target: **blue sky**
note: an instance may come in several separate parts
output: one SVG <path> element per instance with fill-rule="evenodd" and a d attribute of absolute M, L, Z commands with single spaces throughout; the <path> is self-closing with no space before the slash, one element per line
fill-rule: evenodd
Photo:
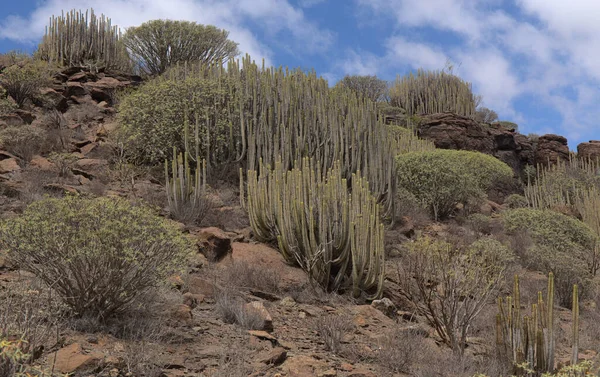
<path fill-rule="evenodd" d="M 19 49 L 32 51 L 43 34 L 48 18 L 62 10 L 94 8 L 112 18 L 113 23 L 125 28 L 156 18 L 185 19 L 229 29 L 231 38 L 240 44 L 240 50 L 258 60 L 265 58 L 268 64 L 313 69 L 333 83 L 347 74 L 374 74 L 388 81 L 417 68 L 442 69 L 448 60 L 455 64 L 454 72 L 473 83 L 474 91 L 483 96 L 484 105 L 497 111 L 502 119 L 518 123 L 522 133 L 556 133 L 567 136 L 571 150 L 580 142 L 600 138 L 600 29 L 600 0 L 251 0 L 0 0 L 0 51 Z"/>

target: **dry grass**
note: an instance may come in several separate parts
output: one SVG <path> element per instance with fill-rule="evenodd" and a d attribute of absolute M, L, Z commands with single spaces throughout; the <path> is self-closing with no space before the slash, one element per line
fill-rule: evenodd
<path fill-rule="evenodd" d="M 226 323 L 235 324 L 247 330 L 258 330 L 262 329 L 264 324 L 263 317 L 257 311 L 247 308 L 243 299 L 233 291 L 229 290 L 219 290 L 216 295 L 215 300 L 215 309 L 220 318 Z"/>
<path fill-rule="evenodd" d="M 156 344 L 153 344 L 144 339 L 138 342 L 134 342 L 130 343 L 125 346 L 125 354 L 123 358 L 125 372 L 129 375 L 134 376 L 157 377 L 163 376 L 162 368 L 159 367 L 156 363 L 157 357 L 163 347 Z"/>
<path fill-rule="evenodd" d="M 242 263 L 234 262 L 231 266 L 226 269 L 223 274 L 225 286 L 240 289 L 249 289 L 256 290 L 268 293 L 277 294 L 281 293 L 280 282 L 280 275 L 277 271 L 260 266 L 256 266 L 246 263 Z"/>
<path fill-rule="evenodd" d="M 396 329 L 386 334 L 381 338 L 376 355 L 377 363 L 391 373 L 410 373 L 414 363 L 418 361 L 419 356 L 424 352 L 425 347 L 423 335 L 415 330 L 409 329 Z"/>
<path fill-rule="evenodd" d="M 312 325 L 313 329 L 319 334 L 327 350 L 335 354 L 339 354 L 342 350 L 342 343 L 345 336 L 354 330 L 354 324 L 349 316 L 341 315 L 324 315 L 326 316 L 321 316 L 314 319 Z"/>
<path fill-rule="evenodd" d="M 221 355 L 217 369 L 208 373 L 208 377 L 234 377 L 247 376 L 251 374 L 252 370 L 247 364 L 251 359 L 247 351 L 242 348 L 239 344 L 231 344 L 225 349 L 229 350 Z"/>

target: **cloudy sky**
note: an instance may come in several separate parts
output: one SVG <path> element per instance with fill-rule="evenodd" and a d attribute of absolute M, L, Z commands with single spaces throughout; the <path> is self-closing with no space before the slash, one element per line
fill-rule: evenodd
<path fill-rule="evenodd" d="M 600 138 L 600 1 L 596 0 L 241 0 L 27 0 L 12 1 L 1 0 L 0 17 L 0 52 L 15 49 L 32 51 L 43 34 L 48 18 L 62 10 L 94 8 L 112 18 L 113 23 L 125 28 L 152 19 L 162 18 L 191 20 L 224 28 L 230 31 L 230 38 L 240 43 L 240 50 L 258 60 L 265 59 L 267 64 L 314 69 L 333 83 L 347 74 L 374 74 L 388 81 L 420 67 L 433 70 L 443 68 L 448 60 L 454 64 L 456 73 L 473 84 L 474 90 L 484 98 L 484 105 L 497 111 L 502 119 L 518 123 L 522 133 L 557 133 L 567 136 L 571 150 L 580 142 Z"/>

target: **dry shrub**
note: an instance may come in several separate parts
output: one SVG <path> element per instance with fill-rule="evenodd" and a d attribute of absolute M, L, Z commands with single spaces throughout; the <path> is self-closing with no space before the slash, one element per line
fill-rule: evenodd
<path fill-rule="evenodd" d="M 56 110 L 53 110 L 46 113 L 42 119 L 41 124 L 46 130 L 46 136 L 47 136 L 45 148 L 47 152 L 61 152 L 65 151 L 73 135 L 73 131 L 68 128 L 68 122 L 60 111 Z"/>
<path fill-rule="evenodd" d="M 413 365 L 418 359 L 423 352 L 425 346 L 423 334 L 411 328 L 407 329 L 396 329 L 385 334 L 380 341 L 376 355 L 377 363 L 390 372 L 397 373 L 410 373 Z"/>
<path fill-rule="evenodd" d="M 39 89 L 51 85 L 51 71 L 46 63 L 34 60 L 30 58 L 20 64 L 16 64 L 4 69 L 0 75 L 0 86 L 5 88 L 9 96 L 11 96 L 19 107 L 23 106 L 27 100 L 34 100 L 39 94 Z"/>
<path fill-rule="evenodd" d="M 155 364 L 158 356 L 163 346 L 150 343 L 145 340 L 137 342 L 132 342 L 125 346 L 125 354 L 123 358 L 126 373 L 133 376 L 160 377 L 164 375 L 161 368 Z"/>
<path fill-rule="evenodd" d="M 42 150 L 47 138 L 46 132 L 42 129 L 31 125 L 24 125 L 16 127 L 8 127 L 0 131 L 0 142 L 4 150 L 5 150 L 21 158 L 25 164 L 32 160 L 32 156 L 39 154 Z"/>
<path fill-rule="evenodd" d="M 208 377 L 235 377 L 251 375 L 252 369 L 247 366 L 247 362 L 252 361 L 250 355 L 237 343 L 235 344 L 230 344 L 224 349 L 228 350 L 222 354 L 219 360 L 219 364 L 216 370 L 208 373 Z"/>
<path fill-rule="evenodd" d="M 263 328 L 264 323 L 263 318 L 260 313 L 255 310 L 248 308 L 242 298 L 231 290 L 219 290 L 216 296 L 215 309 L 217 313 L 224 322 L 237 325 L 248 330 L 259 330 Z"/>
<path fill-rule="evenodd" d="M 22 187 L 18 194 L 19 199 L 26 204 L 29 204 L 41 200 L 46 196 L 53 196 L 58 197 L 63 195 L 56 191 L 52 191 L 45 188 L 47 184 L 57 183 L 59 179 L 57 173 L 50 171 L 46 171 L 34 169 L 27 169 L 21 173 L 21 179 L 23 183 Z"/>
<path fill-rule="evenodd" d="M 234 288 L 250 289 L 276 294 L 281 292 L 280 283 L 280 275 L 277 271 L 260 266 L 256 266 L 246 263 L 235 262 L 224 272 L 225 280 L 225 285 Z"/>
<path fill-rule="evenodd" d="M 315 318 L 312 324 L 313 329 L 319 334 L 327 350 L 335 354 L 339 354 L 342 349 L 343 338 L 352 331 L 354 330 L 354 324 L 349 316 L 341 315 L 326 315 Z"/>

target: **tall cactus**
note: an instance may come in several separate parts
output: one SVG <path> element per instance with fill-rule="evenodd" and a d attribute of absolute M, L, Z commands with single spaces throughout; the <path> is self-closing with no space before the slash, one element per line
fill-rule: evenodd
<path fill-rule="evenodd" d="M 198 151 L 199 138 L 198 135 L 198 128 L 196 125 L 195 140 L 195 153 L 193 156 L 188 147 L 189 129 L 187 118 L 185 123 L 186 143 L 186 150 L 182 153 L 177 154 L 177 149 L 173 147 L 173 158 L 169 170 L 169 162 L 165 159 L 165 173 L 166 189 L 169 211 L 172 217 L 182 222 L 196 224 L 200 223 L 210 208 L 211 204 L 206 192 L 206 163 L 199 158 Z M 195 161 L 196 165 L 193 173 L 189 161 L 191 160 Z"/>
<path fill-rule="evenodd" d="M 308 158 L 303 158 L 291 171 L 279 160 L 273 169 L 261 164 L 261 171 L 248 170 L 246 205 L 251 225 L 257 238 L 264 242 L 276 241 L 282 254 L 287 261 L 298 265 L 306 271 L 310 278 L 328 290 L 335 290 L 350 285 L 354 296 L 358 297 L 362 292 L 367 292 L 367 298 L 373 299 L 381 296 L 384 276 L 384 239 L 383 226 L 380 222 L 380 208 L 375 198 L 370 194 L 367 181 L 358 172 L 352 175 L 351 191 L 348 190 L 347 180 L 342 177 L 342 163 L 334 163 L 333 168 L 322 174 L 320 164 Z"/>
<path fill-rule="evenodd" d="M 52 16 L 41 43 L 38 48 L 38 56 L 43 60 L 66 67 L 77 66 L 87 66 L 91 65 L 97 68 L 104 68 L 108 70 L 125 70 L 131 67 L 129 56 L 121 41 L 121 34 L 118 27 L 112 25 L 111 20 L 103 15 L 98 18 L 92 8 L 84 13 L 78 10 L 72 10 L 59 16 Z"/>
<path fill-rule="evenodd" d="M 508 296 L 505 301 L 501 298 L 498 299 L 498 313 L 496 317 L 496 343 L 501 354 L 510 360 L 515 369 L 514 374 L 533 376 L 554 371 L 555 340 L 554 335 L 554 274 L 549 272 L 547 299 L 545 304 L 542 297 L 542 292 L 538 292 L 538 299 L 536 304 L 532 304 L 530 314 L 521 318 L 520 307 L 520 292 L 518 276 L 515 276 L 513 296 Z M 578 351 L 579 313 L 578 288 L 576 284 L 573 288 L 573 337 L 572 360 L 573 365 L 577 363 Z M 527 364 L 527 370 L 533 370 L 533 375 L 522 368 L 523 364 Z"/>

